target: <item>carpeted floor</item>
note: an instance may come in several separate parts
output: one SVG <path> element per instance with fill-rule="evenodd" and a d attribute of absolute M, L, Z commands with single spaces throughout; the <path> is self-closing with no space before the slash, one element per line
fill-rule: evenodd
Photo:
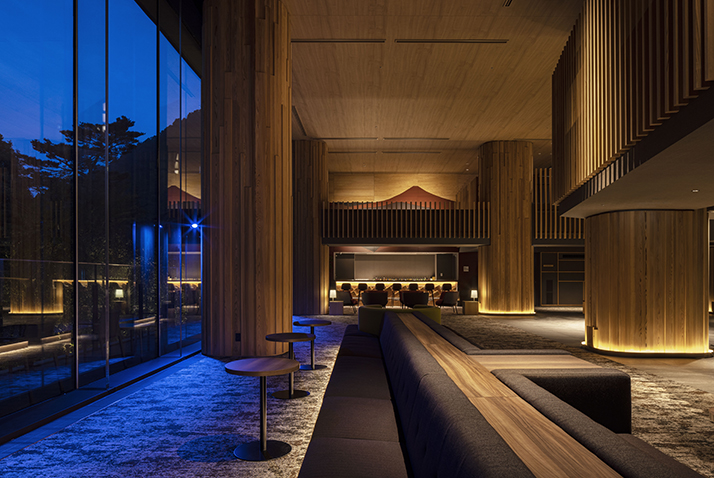
<path fill-rule="evenodd" d="M 258 438 L 258 379 L 229 375 L 223 370 L 224 362 L 204 357 L 168 376 L 152 383 L 129 396 L 0 461 L 0 474 L 3 478 L 32 477 L 294 477 L 299 470 L 322 400 L 323 395 L 345 326 L 356 321 L 355 315 L 325 317 L 333 322 L 333 326 L 316 328 L 317 362 L 330 365 L 329 369 L 296 373 L 296 388 L 310 390 L 311 396 L 291 401 L 268 398 L 268 438 L 287 441 L 294 449 L 289 455 L 272 461 L 258 463 L 241 461 L 232 456 L 232 451 L 238 444 Z M 574 355 L 602 366 L 619 368 L 632 376 L 634 434 L 707 476 L 714 478 L 714 424 L 708 419 L 707 410 L 714 405 L 714 397 L 709 394 L 635 370 L 598 355 L 574 348 L 568 348 Z M 483 348 L 565 348 L 561 345 L 504 323 L 479 316 L 451 315 L 445 312 L 443 323 Z M 285 377 L 268 378 L 268 392 L 284 389 L 288 385 Z M 303 363 L 309 362 L 309 344 L 297 344 L 296 357 Z"/>

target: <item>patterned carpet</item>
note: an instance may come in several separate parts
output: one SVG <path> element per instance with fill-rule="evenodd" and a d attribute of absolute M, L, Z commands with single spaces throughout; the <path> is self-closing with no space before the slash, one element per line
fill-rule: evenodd
<path fill-rule="evenodd" d="M 291 401 L 268 398 L 268 438 L 286 441 L 294 447 L 290 455 L 268 462 L 247 462 L 236 459 L 231 453 L 235 446 L 258 437 L 258 379 L 226 374 L 222 361 L 203 357 L 163 379 L 154 382 L 127 397 L 0 461 L 0 475 L 4 478 L 27 477 L 271 477 L 293 477 L 297 475 L 321 404 L 323 395 L 345 326 L 356 321 L 356 315 L 324 317 L 333 322 L 333 326 L 316 328 L 317 362 L 330 365 L 329 369 L 296 373 L 296 388 L 311 391 L 310 397 Z M 709 421 L 706 410 L 714 406 L 712 395 L 629 368 L 601 356 L 578 349 L 569 349 L 574 355 L 602 366 L 620 369 L 630 374 L 633 382 L 633 433 L 708 477 L 714 478 L 714 423 Z M 484 348 L 564 348 L 559 344 L 506 324 L 483 317 L 450 315 L 445 312 L 443 323 Z M 285 377 L 268 378 L 268 392 L 284 389 L 288 385 Z M 296 357 L 303 363 L 309 362 L 309 344 L 297 344 Z"/>

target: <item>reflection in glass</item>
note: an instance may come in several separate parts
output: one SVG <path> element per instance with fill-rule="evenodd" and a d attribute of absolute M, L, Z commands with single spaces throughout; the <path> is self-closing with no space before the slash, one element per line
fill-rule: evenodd
<path fill-rule="evenodd" d="M 116 372 L 197 341 L 200 336 L 200 78 L 179 56 L 180 18 L 165 2 L 122 0 L 97 1 L 91 0 L 9 0 L 0 2 L 0 262 L 0 416 L 57 395 L 109 378 Z"/>
<path fill-rule="evenodd" d="M 0 155 L 0 413 L 5 414 L 71 390 L 74 347 L 72 338 L 74 319 L 74 191 L 72 150 L 64 147 L 46 151 L 40 138 L 61 142 L 73 128 L 72 62 L 73 22 L 71 0 L 31 2 L 3 2 L 0 8 Z"/>

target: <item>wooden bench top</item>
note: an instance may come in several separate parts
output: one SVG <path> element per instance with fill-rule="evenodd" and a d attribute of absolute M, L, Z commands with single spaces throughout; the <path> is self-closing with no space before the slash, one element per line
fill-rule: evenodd
<path fill-rule="evenodd" d="M 489 371 L 502 368 L 513 369 L 546 369 L 601 368 L 599 366 L 570 355 L 468 355 L 469 359 L 476 362 L 484 367 Z"/>
<path fill-rule="evenodd" d="M 545 478 L 578 476 L 597 477 L 616 477 L 620 476 L 592 453 L 504 385 L 483 366 L 463 353 L 410 313 L 397 313 L 398 316 L 444 369 L 450 377 L 535 476 Z"/>

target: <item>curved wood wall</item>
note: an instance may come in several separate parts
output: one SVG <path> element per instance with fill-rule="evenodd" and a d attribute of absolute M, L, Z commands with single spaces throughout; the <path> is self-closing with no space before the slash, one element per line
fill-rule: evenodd
<path fill-rule="evenodd" d="M 202 102 L 204 139 L 203 204 L 204 213 L 203 260 L 204 314 L 203 353 L 212 356 L 249 356 L 278 354 L 287 351 L 287 345 L 265 341 L 265 334 L 292 331 L 292 247 L 291 84 L 291 55 L 288 10 L 279 0 L 230 1 L 206 0 L 204 4 Z"/>
<path fill-rule="evenodd" d="M 519 141 L 496 141 L 486 143 L 479 148 L 479 179 L 478 190 L 481 201 L 490 202 L 490 245 L 479 248 L 478 276 L 480 309 L 481 313 L 534 314 L 534 298 L 532 233 L 533 165 L 532 143 Z"/>
<path fill-rule="evenodd" d="M 587 346 L 606 351 L 641 353 L 707 353 L 709 347 L 708 324 L 708 223 L 705 209 L 693 211 L 622 211 L 607 213 L 587 218 L 585 224 L 586 242 L 585 317 Z"/>
<path fill-rule="evenodd" d="M 293 142 L 293 215 L 294 219 L 293 282 L 293 313 L 305 315 L 327 314 L 328 306 L 329 268 L 329 247 L 322 244 L 321 218 L 323 202 L 328 200 L 327 146 L 325 142 L 302 140 Z"/>

